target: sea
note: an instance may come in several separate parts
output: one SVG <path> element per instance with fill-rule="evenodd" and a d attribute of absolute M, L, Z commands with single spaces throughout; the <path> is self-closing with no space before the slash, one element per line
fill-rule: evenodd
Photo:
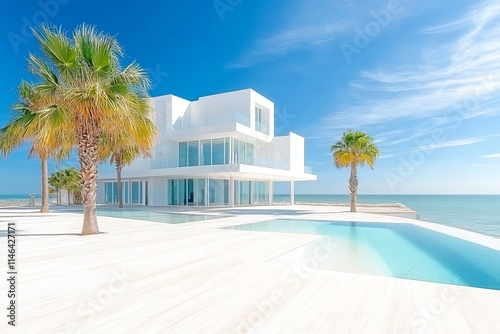
<path fill-rule="evenodd" d="M 356 201 L 361 204 L 387 204 L 400 203 L 413 210 L 417 211 L 421 220 L 433 222 L 476 232 L 500 238 L 500 195 L 399 195 L 389 194 L 371 195 L 359 194 Z M 320 194 L 316 195 L 306 194 L 296 194 L 295 199 L 296 204 L 306 204 L 315 203 L 330 204 L 349 203 L 349 195 L 332 194 Z M 0 206 L 28 206 L 30 194 L 0 194 Z M 276 194 L 273 199 L 275 203 L 290 203 L 290 196 Z M 35 203 L 39 206 L 41 199 L 40 194 L 35 194 Z M 56 202 L 55 196 L 51 195 L 51 204 Z"/>
<path fill-rule="evenodd" d="M 357 203 L 362 204 L 387 204 L 400 203 L 417 212 L 422 220 L 433 222 L 476 232 L 500 238 L 500 195 L 407 195 L 379 194 L 375 195 L 359 194 L 357 197 Z M 295 196 L 295 204 L 320 203 L 334 204 L 337 203 L 349 203 L 350 199 L 349 194 L 342 195 L 320 194 L 322 195 L 299 194 Z M 273 202 L 282 203 L 290 203 L 290 195 L 274 195 Z"/>

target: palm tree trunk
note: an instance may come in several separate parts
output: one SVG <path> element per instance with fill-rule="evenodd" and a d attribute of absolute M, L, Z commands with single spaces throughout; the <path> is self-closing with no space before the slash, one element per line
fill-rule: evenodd
<path fill-rule="evenodd" d="M 352 212 L 356 212 L 356 196 L 358 185 L 357 171 L 356 164 L 352 163 L 351 166 L 351 170 L 349 182 L 350 196 L 350 211 Z"/>
<path fill-rule="evenodd" d="M 96 199 L 97 177 L 99 156 L 98 155 L 98 127 L 96 123 L 91 120 L 87 120 L 80 123 L 82 128 L 80 130 L 78 134 L 78 154 L 80 166 L 81 182 L 81 190 L 82 200 L 84 207 L 84 219 L 82 231 L 82 235 L 88 235 L 99 234 L 96 211 Z"/>
<path fill-rule="evenodd" d="M 40 212 L 43 213 L 48 213 L 49 211 L 49 194 L 48 173 L 48 162 L 46 157 L 41 157 L 41 161 L 42 181 L 42 193 L 41 204 L 41 208 Z"/>
<path fill-rule="evenodd" d="M 121 177 L 122 166 L 122 162 L 120 154 L 115 153 L 115 165 L 117 174 L 118 192 L 118 196 L 119 208 L 123 208 L 122 184 Z"/>

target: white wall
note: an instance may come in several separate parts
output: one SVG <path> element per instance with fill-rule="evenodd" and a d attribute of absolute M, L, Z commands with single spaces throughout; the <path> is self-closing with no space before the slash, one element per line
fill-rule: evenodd
<path fill-rule="evenodd" d="M 305 165 L 304 156 L 304 138 L 294 133 L 289 133 L 290 147 L 290 171 L 302 173 L 304 172 L 304 163 Z"/>
<path fill-rule="evenodd" d="M 170 94 L 172 106 L 171 107 L 171 121 L 170 125 L 174 123 L 179 117 L 184 117 L 188 111 L 190 106 L 190 101 L 181 98 Z"/>
<path fill-rule="evenodd" d="M 205 115 L 205 118 L 214 118 L 223 120 L 223 117 L 232 117 L 232 114 L 237 113 L 244 115 L 250 120 L 251 112 L 250 90 L 243 90 L 202 97 L 199 100 L 198 108 L 197 112 L 202 115 Z"/>
<path fill-rule="evenodd" d="M 279 162 L 283 164 L 282 166 L 276 166 L 280 168 L 285 168 L 289 169 L 290 163 L 290 140 L 289 136 L 281 136 L 279 137 L 275 137 L 272 142 L 272 159 Z"/>
<path fill-rule="evenodd" d="M 97 182 L 96 201 L 99 204 L 104 204 L 105 198 L 105 181 L 102 181 L 98 180 Z"/>

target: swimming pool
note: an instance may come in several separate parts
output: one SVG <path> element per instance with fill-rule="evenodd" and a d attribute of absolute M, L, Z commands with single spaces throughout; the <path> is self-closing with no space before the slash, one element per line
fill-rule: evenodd
<path fill-rule="evenodd" d="M 315 241 L 284 254 L 271 261 L 292 266 L 308 266 L 323 269 L 401 278 L 500 290 L 500 252 L 481 245 L 406 223 L 374 223 L 335 221 L 337 222 L 301 220 L 291 220 L 278 219 L 256 223 L 233 226 L 226 228 L 241 230 L 315 234 L 323 236 Z"/>
<path fill-rule="evenodd" d="M 226 216 L 216 215 L 192 214 L 183 214 L 160 212 L 141 210 L 122 209 L 104 208 L 97 207 L 97 215 L 107 217 L 115 217 L 119 218 L 140 220 L 163 223 L 174 224 L 193 222 L 209 220 L 214 219 L 223 218 Z"/>

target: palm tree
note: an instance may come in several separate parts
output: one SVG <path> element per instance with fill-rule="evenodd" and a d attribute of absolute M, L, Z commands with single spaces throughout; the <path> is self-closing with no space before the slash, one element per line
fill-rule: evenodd
<path fill-rule="evenodd" d="M 61 205 L 61 196 L 60 191 L 63 189 L 64 183 L 63 175 L 61 171 L 52 172 L 48 179 L 49 184 L 56 193 L 57 195 L 57 205 Z"/>
<path fill-rule="evenodd" d="M 0 130 L 0 152 L 5 156 L 28 140 L 31 140 L 31 147 L 29 153 L 29 157 L 38 156 L 41 160 L 42 199 L 41 212 L 45 213 L 49 212 L 48 158 L 51 157 L 61 160 L 69 155 L 72 144 L 72 137 L 67 134 L 66 127 L 67 125 L 64 120 L 63 111 L 55 106 L 51 105 L 37 110 L 34 106 L 37 101 L 36 87 L 26 82 L 22 81 L 19 90 L 19 102 L 13 105 L 13 109 L 16 113 L 14 117 L 8 125 Z"/>
<path fill-rule="evenodd" d="M 43 56 L 29 55 L 30 70 L 42 81 L 37 85 L 38 107 L 54 105 L 65 110 L 70 127 L 67 131 L 74 135 L 80 164 L 81 194 L 84 207 L 83 235 L 99 234 L 96 212 L 96 194 L 99 157 L 98 151 L 100 135 L 104 134 L 107 138 L 115 138 L 122 132 L 134 131 L 135 125 L 133 114 L 145 109 L 140 107 L 149 99 L 147 91 L 150 84 L 143 69 L 135 63 L 121 69 L 119 58 L 124 55 L 115 38 L 98 31 L 93 27 L 84 24 L 76 28 L 71 39 L 59 28 L 43 26 L 33 32 L 40 44 Z"/>
<path fill-rule="evenodd" d="M 338 168 L 350 167 L 351 170 L 349 182 L 350 196 L 350 212 L 356 212 L 356 195 L 358 186 L 357 169 L 358 166 L 362 166 L 366 163 L 373 169 L 375 161 L 379 155 L 379 150 L 373 142 L 372 137 L 363 132 L 348 130 L 343 135 L 340 141 L 330 147 L 330 151 L 333 155 L 334 164 Z"/>
<path fill-rule="evenodd" d="M 66 189 L 68 197 L 68 204 L 74 203 L 75 201 L 74 200 L 75 196 L 74 194 L 80 190 L 80 177 L 79 173 L 77 169 L 73 167 L 71 167 L 61 171 L 63 176 L 63 189 Z"/>
<path fill-rule="evenodd" d="M 123 197 L 121 175 L 123 166 L 129 165 L 140 155 L 147 157 L 151 157 L 151 149 L 157 134 L 157 130 L 151 116 L 146 110 L 138 111 L 134 116 L 136 125 L 132 132 L 123 132 L 118 136 L 114 138 L 106 138 L 104 133 L 101 139 L 102 144 L 100 147 L 100 152 L 101 160 L 109 160 L 109 162 L 115 164 L 117 175 L 118 204 L 119 208 L 123 208 Z M 149 104 L 144 103 L 141 108 L 149 109 Z"/>

